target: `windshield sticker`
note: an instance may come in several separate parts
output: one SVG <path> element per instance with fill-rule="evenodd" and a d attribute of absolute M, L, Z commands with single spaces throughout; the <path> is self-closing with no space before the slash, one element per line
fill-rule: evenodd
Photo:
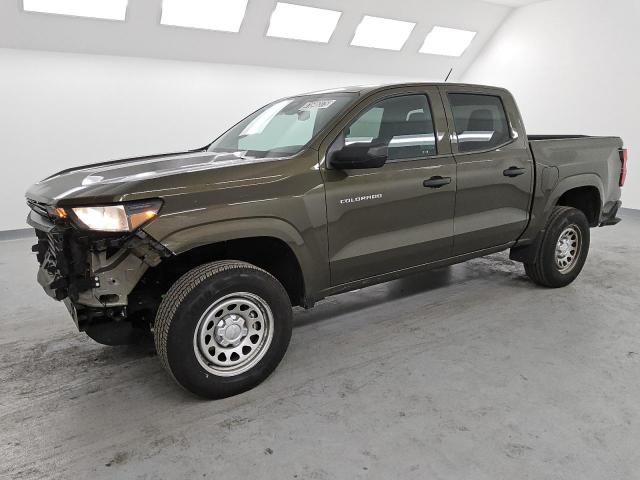
<path fill-rule="evenodd" d="M 317 100 L 313 101 L 309 101 L 299 108 L 300 111 L 309 111 L 317 109 L 325 109 L 331 106 L 337 100 Z"/>

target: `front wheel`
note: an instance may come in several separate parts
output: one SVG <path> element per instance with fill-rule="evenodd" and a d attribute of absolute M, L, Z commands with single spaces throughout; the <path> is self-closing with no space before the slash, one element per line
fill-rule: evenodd
<path fill-rule="evenodd" d="M 179 384 L 193 393 L 206 398 L 223 398 L 243 392 L 261 383 L 277 366 L 285 354 L 292 333 L 292 310 L 287 292 L 273 276 L 253 265 L 237 261 L 221 261 L 202 265 L 188 272 L 173 285 L 163 299 L 157 314 L 154 331 L 156 349 L 164 367 Z"/>
<path fill-rule="evenodd" d="M 549 218 L 543 238 L 533 263 L 525 263 L 525 270 L 528 276 L 536 283 L 543 286 L 554 288 L 566 286 L 575 280 L 581 271 L 586 261 L 590 244 L 590 233 L 588 221 L 583 212 L 574 208 L 558 206 L 554 208 Z"/>

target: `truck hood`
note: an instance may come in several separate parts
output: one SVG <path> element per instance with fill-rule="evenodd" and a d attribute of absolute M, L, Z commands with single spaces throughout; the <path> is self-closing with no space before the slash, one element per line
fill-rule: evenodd
<path fill-rule="evenodd" d="M 188 181 L 193 182 L 195 173 L 201 182 L 206 183 L 209 171 L 244 165 L 272 161 L 274 158 L 258 158 L 246 157 L 244 152 L 216 153 L 199 150 L 117 160 L 63 170 L 31 186 L 25 195 L 28 199 L 51 205 L 68 205 L 79 201 L 91 203 L 95 201 L 120 201 L 123 197 L 145 190 L 149 192 L 161 188 L 166 189 L 167 185 L 180 187 L 181 182 L 167 182 L 168 178 L 177 176 L 189 177 Z"/>

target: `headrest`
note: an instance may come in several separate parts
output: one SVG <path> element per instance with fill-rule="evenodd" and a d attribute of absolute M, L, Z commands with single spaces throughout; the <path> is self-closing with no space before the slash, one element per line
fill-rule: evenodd
<path fill-rule="evenodd" d="M 466 131 L 481 132 L 495 132 L 495 124 L 493 116 L 491 111 L 487 109 L 480 109 L 474 111 L 471 115 L 467 127 Z"/>
<path fill-rule="evenodd" d="M 426 113 L 420 111 L 417 111 L 410 113 L 407 118 L 407 122 L 427 122 L 427 117 Z"/>

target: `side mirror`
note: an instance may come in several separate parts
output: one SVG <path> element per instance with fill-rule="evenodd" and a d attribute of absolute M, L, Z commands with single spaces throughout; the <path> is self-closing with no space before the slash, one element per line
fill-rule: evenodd
<path fill-rule="evenodd" d="M 354 144 L 345 145 L 342 149 L 335 151 L 331 157 L 330 164 L 332 168 L 341 170 L 350 169 L 359 169 L 380 168 L 385 164 L 388 158 L 388 145 L 385 143 L 352 143 Z"/>

